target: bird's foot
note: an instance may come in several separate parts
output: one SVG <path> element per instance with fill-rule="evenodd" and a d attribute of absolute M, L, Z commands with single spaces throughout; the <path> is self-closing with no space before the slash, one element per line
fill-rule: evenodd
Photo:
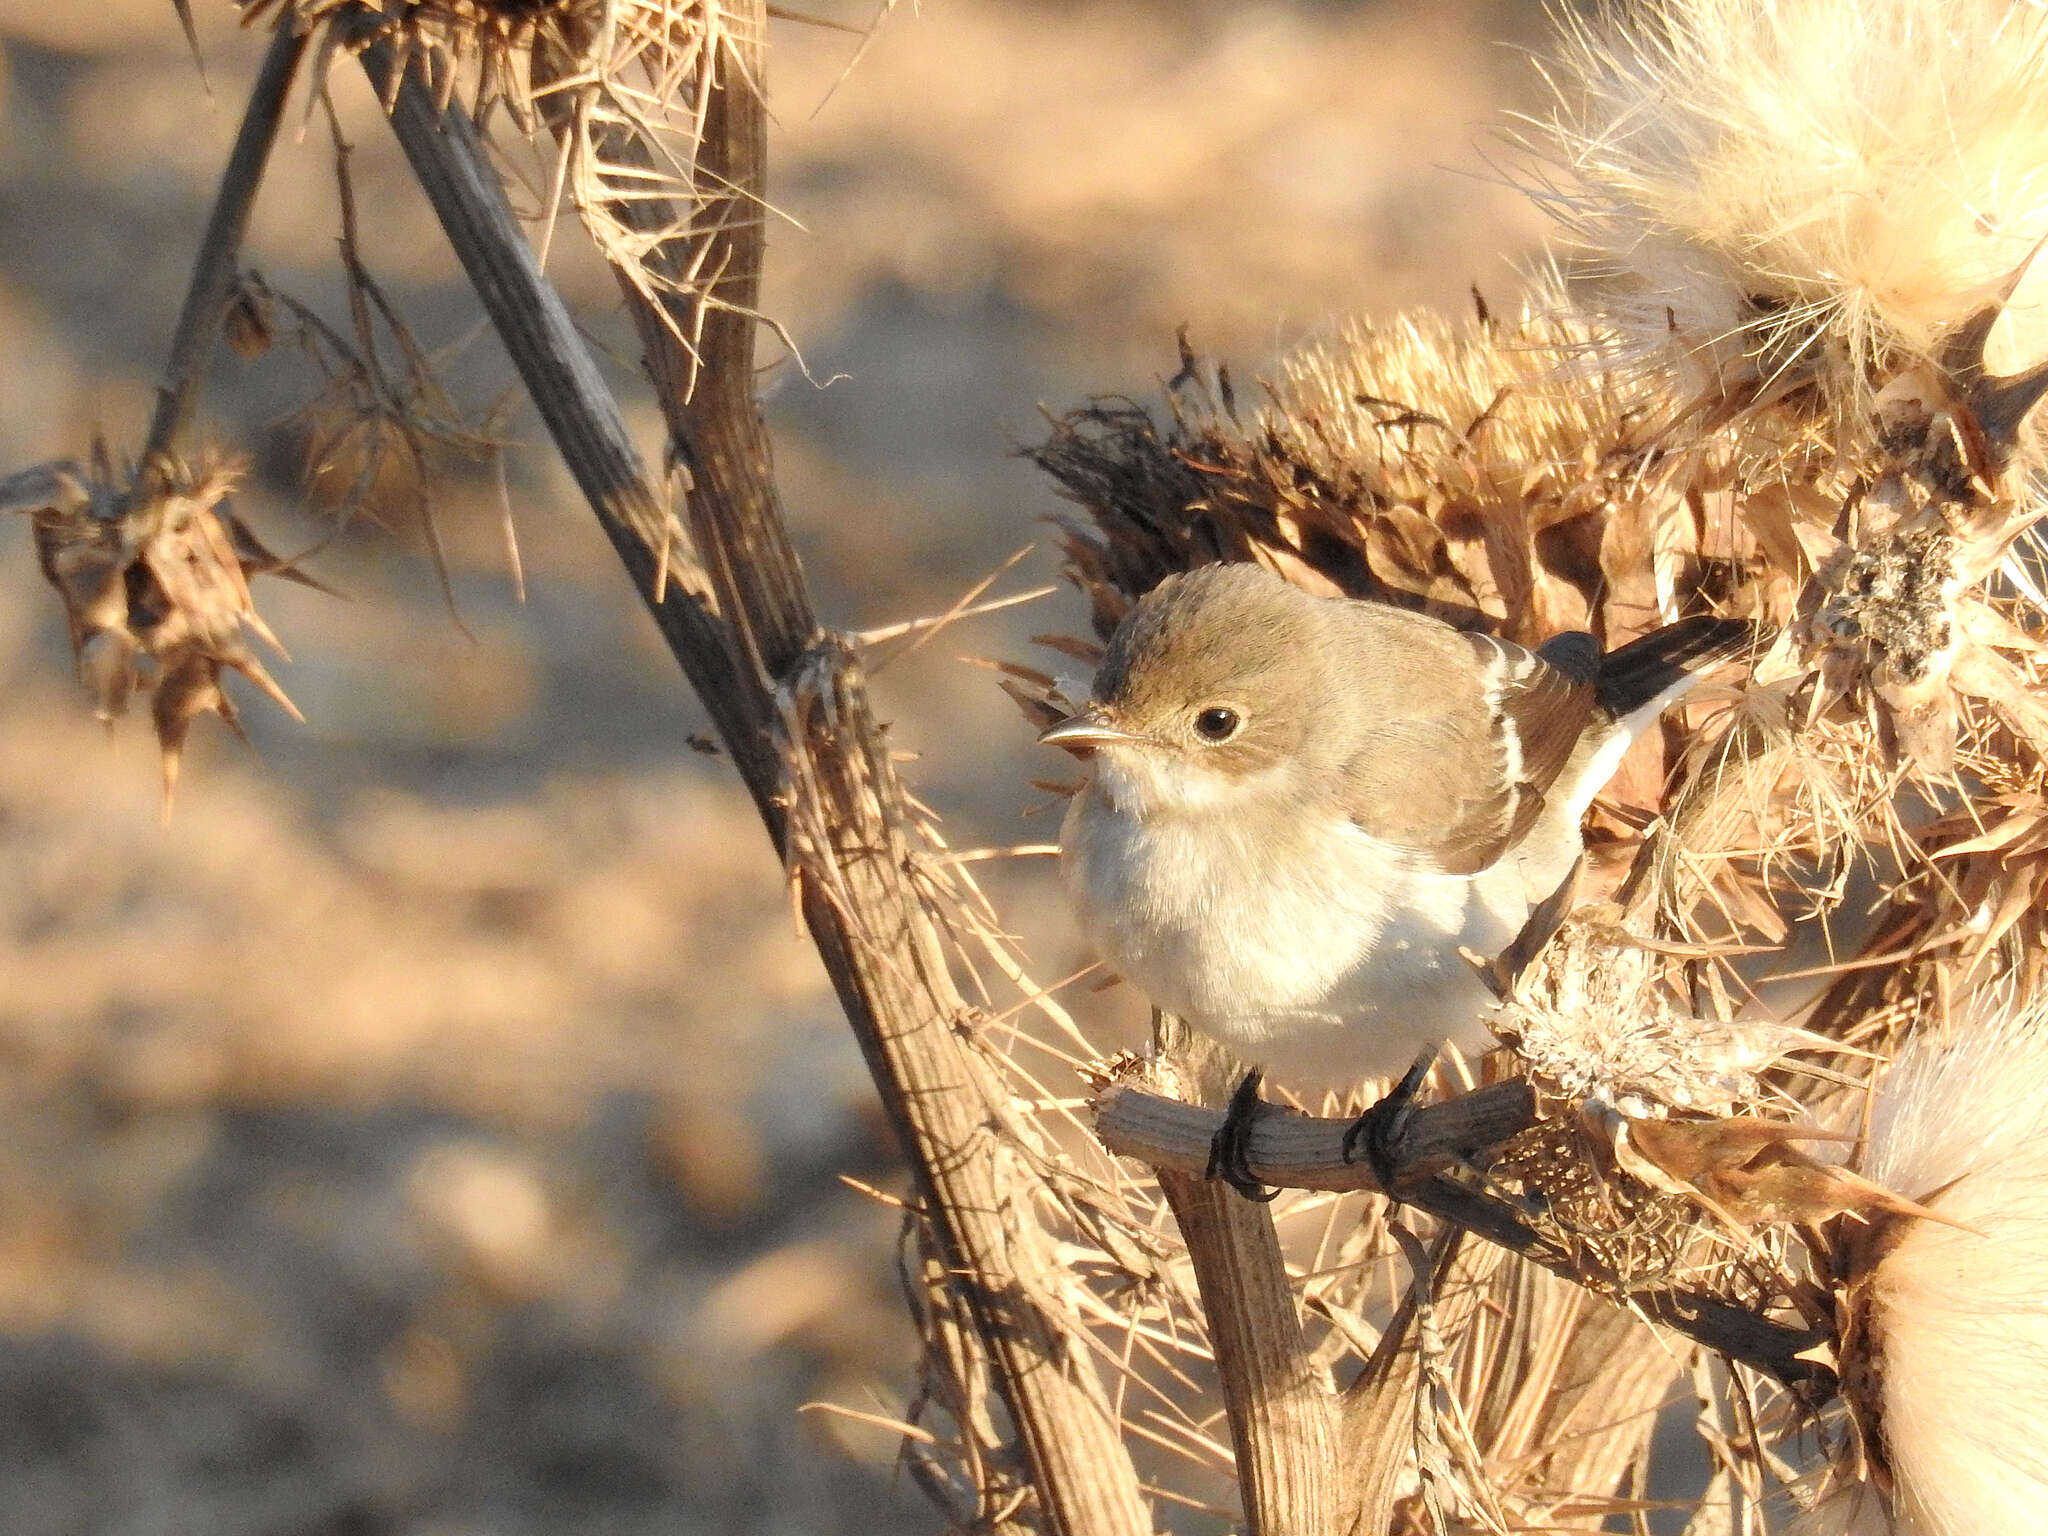
<path fill-rule="evenodd" d="M 1246 1199 L 1267 1204 L 1277 1197 L 1279 1190 L 1265 1188 L 1252 1174 L 1249 1164 L 1251 1133 L 1266 1105 L 1260 1096 L 1262 1073 L 1256 1067 L 1246 1073 L 1231 1096 L 1224 1121 L 1212 1138 L 1205 1177 L 1224 1180 Z"/>
<path fill-rule="evenodd" d="M 1401 1171 L 1400 1144 L 1416 1107 L 1413 1101 L 1435 1061 L 1437 1048 L 1433 1045 L 1425 1049 L 1385 1097 L 1362 1113 L 1345 1132 L 1341 1148 L 1344 1160 L 1350 1164 L 1363 1156 L 1383 1190 L 1392 1197 Z"/>

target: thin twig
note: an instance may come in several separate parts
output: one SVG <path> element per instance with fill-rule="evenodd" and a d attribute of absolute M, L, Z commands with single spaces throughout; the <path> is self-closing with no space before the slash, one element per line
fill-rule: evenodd
<path fill-rule="evenodd" d="M 141 473 L 131 505 L 141 506 L 160 498 L 168 483 L 163 467 L 167 459 L 181 451 L 195 414 L 207 362 L 219 334 L 238 278 L 240 253 L 256 198 L 307 41 L 292 25 L 275 27 L 220 183 L 175 329 L 165 375 L 141 459 Z"/>
<path fill-rule="evenodd" d="M 1823 1340 L 1813 1331 L 1778 1323 L 1701 1292 L 1673 1288 L 1630 1292 L 1611 1298 L 1723 1355 L 1763 1369 L 1814 1402 L 1833 1395 L 1834 1378 L 1827 1366 L 1800 1356 Z M 1223 1110 L 1180 1102 L 1118 1082 L 1097 1097 L 1096 1130 L 1111 1151 L 1138 1159 L 1164 1174 L 1201 1175 L 1207 1167 L 1212 1139 L 1223 1122 Z M 1317 1118 L 1270 1105 L 1252 1130 L 1247 1162 L 1255 1179 L 1278 1187 L 1338 1191 L 1381 1189 L 1368 1164 L 1346 1161 L 1342 1145 L 1351 1120 Z M 1534 1108 L 1526 1084 L 1502 1083 L 1416 1112 L 1402 1138 L 1401 1156 L 1410 1166 L 1440 1165 L 1460 1150 L 1493 1146 L 1529 1122 Z M 1508 1203 L 1438 1172 L 1424 1172 L 1398 1184 L 1400 1200 L 1473 1233 L 1575 1283 L 1586 1283 L 1569 1262 Z"/>

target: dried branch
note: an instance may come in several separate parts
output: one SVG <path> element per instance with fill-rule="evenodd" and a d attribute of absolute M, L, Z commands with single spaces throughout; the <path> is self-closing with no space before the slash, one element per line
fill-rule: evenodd
<path fill-rule="evenodd" d="M 818 630 L 775 495 L 766 432 L 753 397 L 753 292 L 762 246 L 758 215 L 764 112 L 758 93 L 762 10 L 750 6 L 721 40 L 697 171 L 743 211 L 710 220 L 711 238 L 724 243 L 714 267 L 742 300 L 704 315 L 698 356 L 690 360 L 635 286 L 624 282 L 689 482 L 691 522 L 705 565 L 682 557 L 660 532 L 665 516 L 608 394 L 514 220 L 470 123 L 442 107 L 418 66 L 395 81 L 396 61 L 362 11 L 365 69 L 392 109 L 393 128 L 558 445 L 713 718 L 795 879 L 804 915 L 869 1063 L 954 1285 L 965 1299 L 1024 1447 L 1044 1525 L 1061 1533 L 1147 1536 L 1153 1527 L 1104 1391 L 1075 1336 L 1080 1323 L 1063 1301 L 1056 1255 L 989 1123 L 1000 1092 L 961 1038 L 968 1012 L 951 979 L 938 928 L 911 878 L 909 817 L 852 648 Z"/>
<path fill-rule="evenodd" d="M 766 428 L 754 395 L 755 312 L 765 241 L 765 5 L 732 5 L 709 62 L 704 123 L 694 167 L 699 197 L 693 219 L 679 220 L 655 198 L 628 204 L 680 234 L 649 252 L 648 265 L 713 275 L 703 290 L 694 356 L 642 285 L 620 277 L 672 435 L 671 450 L 690 476 L 689 522 L 750 665 L 741 676 L 764 718 L 775 700 L 785 779 L 816 793 L 816 816 L 781 843 L 796 872 L 806 920 L 864 1053 L 954 1275 L 961 1277 L 1027 1454 L 1049 1527 L 1078 1533 L 1149 1532 L 1151 1523 L 1105 1392 L 1070 1337 L 1080 1323 L 1057 1303 L 1059 1269 L 1046 1233 L 1018 1209 L 987 1132 L 988 1105 L 999 1093 L 955 1031 L 965 1018 L 934 920 L 910 882 L 904 803 L 852 649 L 821 638 L 780 510 Z"/>
<path fill-rule="evenodd" d="M 173 336 L 170 357 L 141 460 L 141 472 L 130 503 L 141 507 L 163 493 L 165 477 L 161 465 L 180 450 L 196 410 L 206 363 L 221 330 L 237 281 L 240 252 L 256 197 L 306 45 L 305 38 L 288 25 L 274 30 L 227 163 Z"/>
<path fill-rule="evenodd" d="M 1490 1145 L 1531 1122 L 1532 1104 L 1526 1084 L 1504 1083 L 1417 1112 L 1399 1149 L 1403 1164 L 1419 1172 L 1397 1180 L 1397 1198 L 1576 1283 L 1585 1283 L 1571 1264 L 1507 1202 L 1427 1169 L 1464 1150 Z M 1729 1357 L 1768 1372 L 1812 1401 L 1825 1400 L 1835 1389 L 1831 1370 L 1800 1355 L 1822 1341 L 1820 1335 L 1761 1317 L 1704 1293 L 1680 1289 L 1644 1289 L 1612 1298 L 1650 1319 Z M 1105 1145 L 1118 1154 L 1137 1158 L 1165 1176 L 1200 1176 L 1207 1168 L 1212 1138 L 1223 1122 L 1223 1110 L 1181 1102 L 1119 1083 L 1105 1090 L 1096 1101 L 1096 1128 Z M 1251 1133 L 1248 1164 L 1255 1178 L 1278 1187 L 1340 1191 L 1381 1189 L 1369 1166 L 1344 1159 L 1343 1142 L 1350 1120 L 1314 1118 L 1271 1105 Z"/>
<path fill-rule="evenodd" d="M 1209 1158 L 1209 1139 L 1222 1121 L 1222 1110 L 1147 1091 L 1120 1080 L 1103 1090 L 1095 1100 L 1096 1130 L 1110 1150 L 1167 1171 L 1203 1174 Z M 1270 1102 L 1264 1108 L 1252 1134 L 1249 1164 L 1255 1179 L 1280 1187 L 1335 1192 L 1384 1192 L 1368 1162 L 1345 1159 L 1341 1143 L 1350 1120 L 1316 1118 Z M 1402 1151 L 1411 1164 L 1436 1163 L 1497 1144 L 1534 1122 L 1534 1100 L 1526 1082 L 1493 1084 L 1438 1105 L 1418 1109 L 1403 1135 Z"/>
<path fill-rule="evenodd" d="M 1159 1183 L 1192 1260 L 1229 1418 L 1243 1504 L 1252 1536 L 1341 1536 L 1350 1526 L 1339 1441 L 1338 1403 L 1327 1374 L 1311 1356 L 1269 1205 L 1246 1200 L 1201 1169 L 1159 1171 Z M 1225 1052 L 1163 1014 L 1155 1025 L 1154 1069 L 1182 1079 L 1173 1085 L 1186 1097 L 1219 1102 L 1226 1099 L 1239 1067 Z"/>

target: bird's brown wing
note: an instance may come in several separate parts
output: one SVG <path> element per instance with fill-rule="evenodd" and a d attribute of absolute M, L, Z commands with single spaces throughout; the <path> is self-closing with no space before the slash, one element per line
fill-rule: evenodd
<path fill-rule="evenodd" d="M 1412 857 L 1421 868 L 1467 876 L 1487 869 L 1526 833 L 1594 714 L 1597 702 L 1594 684 L 1511 642 L 1444 629 L 1441 636 L 1382 633 L 1378 642 L 1409 652 L 1417 644 L 1425 654 L 1404 654 L 1398 667 L 1378 659 L 1385 671 L 1408 679 L 1406 696 L 1385 692 L 1365 743 L 1346 768 L 1346 794 L 1351 820 L 1367 833 Z"/>

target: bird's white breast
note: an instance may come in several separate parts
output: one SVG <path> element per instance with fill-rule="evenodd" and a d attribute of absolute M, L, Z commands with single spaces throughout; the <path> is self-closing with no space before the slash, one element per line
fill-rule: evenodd
<path fill-rule="evenodd" d="M 1145 814 L 1097 780 L 1078 793 L 1065 822 L 1062 863 L 1080 919 L 1107 963 L 1162 1008 L 1185 1018 L 1289 1086 L 1313 1091 L 1399 1073 L 1423 1046 L 1449 1037 L 1470 1049 L 1490 1042 L 1481 1017 L 1492 1000 L 1459 948 L 1490 956 L 1514 938 L 1529 910 L 1522 874 L 1509 860 L 1476 878 L 1420 873 L 1344 818 L 1308 814 L 1298 803 L 1251 796 Z"/>

